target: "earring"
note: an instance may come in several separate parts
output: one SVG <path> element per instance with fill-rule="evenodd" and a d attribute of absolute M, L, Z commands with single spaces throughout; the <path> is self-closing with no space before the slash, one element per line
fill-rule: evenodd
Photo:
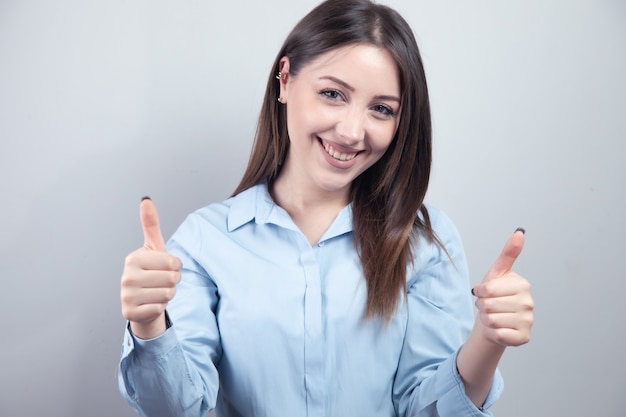
<path fill-rule="evenodd" d="M 275 78 L 279 80 L 282 80 L 286 78 L 286 74 L 284 74 L 280 71 L 279 71 Z"/>
<path fill-rule="evenodd" d="M 282 97 L 278 97 L 278 103 L 279 101 L 282 105 L 283 101 L 283 98 Z"/>

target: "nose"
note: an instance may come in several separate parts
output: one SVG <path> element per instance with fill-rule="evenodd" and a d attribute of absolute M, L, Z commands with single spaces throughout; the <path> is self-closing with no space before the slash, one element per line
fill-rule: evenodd
<path fill-rule="evenodd" d="M 365 113 L 360 111 L 354 106 L 350 106 L 342 115 L 336 126 L 336 130 L 340 137 L 345 141 L 346 145 L 353 145 L 363 140 L 365 135 Z"/>

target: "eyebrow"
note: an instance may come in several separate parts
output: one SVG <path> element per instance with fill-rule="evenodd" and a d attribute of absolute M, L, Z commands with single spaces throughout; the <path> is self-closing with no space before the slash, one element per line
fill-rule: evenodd
<path fill-rule="evenodd" d="M 328 75 L 320 77 L 320 80 L 329 80 L 338 84 L 350 91 L 353 92 L 355 91 L 354 87 L 342 80 L 333 76 Z M 373 98 L 380 100 L 388 100 L 395 101 L 399 103 L 400 99 L 396 96 L 384 95 L 378 95 Z"/>

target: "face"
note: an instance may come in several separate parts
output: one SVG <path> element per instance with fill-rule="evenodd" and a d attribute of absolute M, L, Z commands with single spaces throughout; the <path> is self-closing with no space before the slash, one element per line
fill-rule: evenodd
<path fill-rule="evenodd" d="M 289 59 L 285 56 L 281 61 L 281 73 L 286 74 L 281 82 L 281 99 L 286 108 L 290 147 L 278 180 L 287 179 L 304 192 L 337 192 L 347 197 L 351 182 L 381 158 L 393 139 L 400 117 L 400 84 L 397 66 L 388 51 L 368 44 L 358 44 L 340 48 L 322 55 L 305 66 L 295 75 L 289 74 Z"/>

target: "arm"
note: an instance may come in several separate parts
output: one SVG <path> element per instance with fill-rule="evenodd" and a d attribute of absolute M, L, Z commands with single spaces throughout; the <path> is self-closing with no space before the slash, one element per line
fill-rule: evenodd
<path fill-rule="evenodd" d="M 203 416 L 215 406 L 219 382 L 215 364 L 221 354 L 220 340 L 214 312 L 217 304 L 217 288 L 201 266 L 197 264 L 191 254 L 198 242 L 198 227 L 189 217 L 170 241 L 166 251 L 163 243 L 161 255 L 145 247 L 135 252 L 130 258 L 135 258 L 136 269 L 127 262 L 122 280 L 122 310 L 128 321 L 118 373 L 119 388 L 121 393 L 140 416 Z M 174 259 L 183 264 L 180 272 L 182 279 L 172 292 L 154 286 L 153 281 L 172 274 L 162 269 L 154 269 L 152 262 L 155 256 Z M 165 308 L 166 304 L 173 323 L 171 328 L 165 329 Z M 171 295 L 165 302 L 157 298 L 150 300 L 149 296 L 162 297 L 164 292 Z"/>
<path fill-rule="evenodd" d="M 421 239 L 417 243 L 416 260 L 409 270 L 406 305 L 408 316 L 405 339 L 394 384 L 394 399 L 399 416 L 426 417 L 490 416 L 489 412 L 476 406 L 466 394 L 464 382 L 457 369 L 457 356 L 471 331 L 474 321 L 474 315 L 466 261 L 461 241 L 453 224 L 443 213 L 429 209 L 433 227 L 450 256 L 437 246 Z M 485 409 L 494 403 L 502 391 L 502 380 L 498 371 L 493 367 L 488 376 Z"/>
<path fill-rule="evenodd" d="M 510 270 L 521 251 L 524 241 L 524 231 L 518 229 L 509 240 L 498 258 L 489 270 L 482 282 L 471 291 L 477 296 L 476 306 L 478 313 L 473 329 L 457 358 L 457 367 L 465 386 L 466 393 L 475 405 L 482 406 L 489 390 L 494 372 L 506 346 L 518 346 L 528 342 L 533 321 L 533 302 L 530 292 L 530 285 L 525 279 Z"/>

